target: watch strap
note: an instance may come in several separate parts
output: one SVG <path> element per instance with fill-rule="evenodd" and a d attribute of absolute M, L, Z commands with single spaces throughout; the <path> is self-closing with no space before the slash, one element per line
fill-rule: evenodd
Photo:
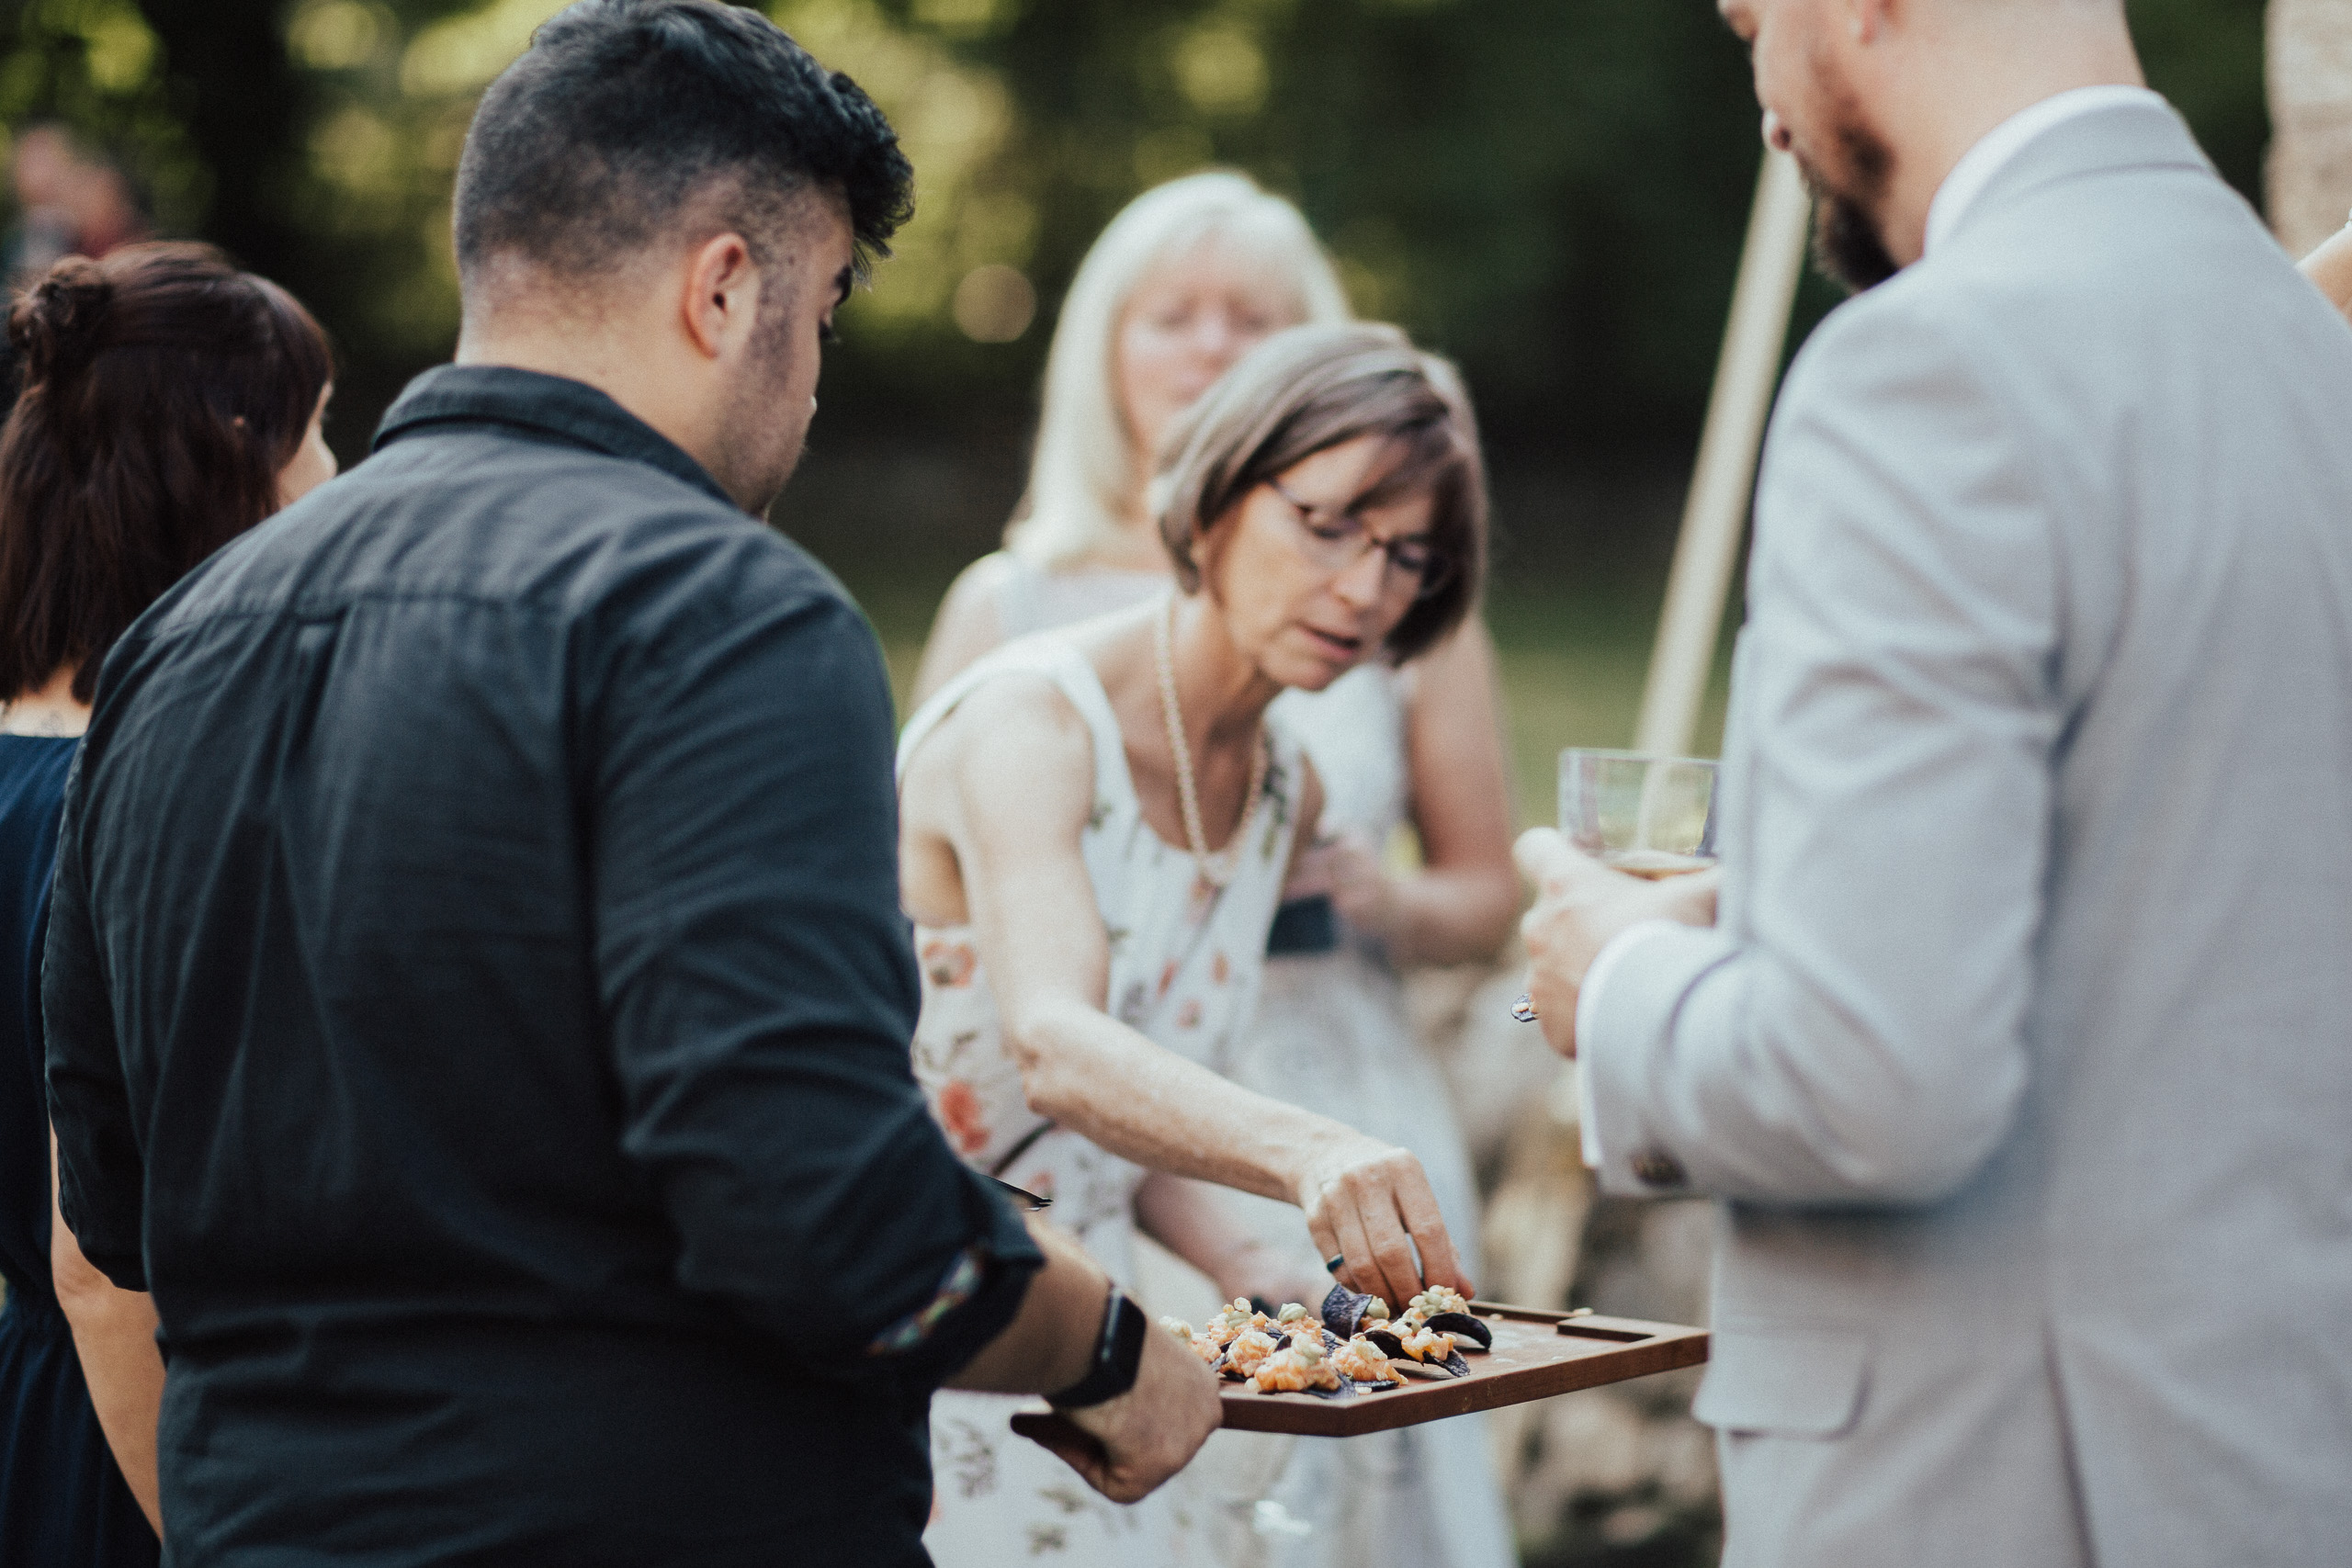
<path fill-rule="evenodd" d="M 1047 1396 L 1048 1404 L 1062 1410 L 1084 1408 L 1099 1404 L 1127 1393 L 1136 1383 L 1148 1325 L 1141 1309 L 1114 1286 L 1107 1304 L 1093 1358 L 1086 1375 L 1069 1387 Z"/>

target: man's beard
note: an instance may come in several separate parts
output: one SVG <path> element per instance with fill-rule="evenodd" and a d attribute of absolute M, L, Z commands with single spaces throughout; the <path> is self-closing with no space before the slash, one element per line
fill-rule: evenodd
<path fill-rule="evenodd" d="M 1852 293 L 1861 293 L 1894 276 L 1900 269 L 1883 243 L 1871 219 L 1855 200 L 1838 193 L 1816 189 L 1815 223 L 1810 254 L 1817 270 Z"/>
<path fill-rule="evenodd" d="M 1893 152 L 1886 143 L 1858 119 L 1849 102 L 1840 106 L 1846 114 L 1835 135 L 1849 177 L 1841 186 L 1833 186 L 1817 167 L 1801 159 L 1800 165 L 1815 207 L 1811 254 L 1818 271 L 1857 294 L 1892 278 L 1901 268 L 1887 249 L 1871 209 L 1882 205 L 1893 171 Z"/>
<path fill-rule="evenodd" d="M 802 456 L 808 420 L 806 412 L 786 407 L 791 377 L 793 318 L 781 302 L 763 301 L 744 376 L 733 398 L 721 445 L 732 471 L 722 485 L 763 516 L 781 493 Z"/>

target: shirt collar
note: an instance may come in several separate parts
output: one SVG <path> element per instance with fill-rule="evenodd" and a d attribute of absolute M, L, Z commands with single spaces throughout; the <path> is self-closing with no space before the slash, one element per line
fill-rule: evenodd
<path fill-rule="evenodd" d="M 647 465 L 691 485 L 736 510 L 741 510 L 696 460 L 599 389 L 573 379 L 509 367 L 449 365 L 429 369 L 413 380 L 384 415 L 371 446 L 376 451 L 430 426 L 444 424 L 503 424 Z"/>
<path fill-rule="evenodd" d="M 1948 175 L 1931 203 L 1925 233 L 1925 252 L 1931 254 L 1956 229 L 1966 213 L 2007 164 L 2040 136 L 2079 116 L 2124 104 L 2153 103 L 2162 107 L 2164 99 L 2147 88 L 2120 85 L 2103 85 L 2068 90 L 2038 102 L 1999 124 L 1974 144 Z"/>

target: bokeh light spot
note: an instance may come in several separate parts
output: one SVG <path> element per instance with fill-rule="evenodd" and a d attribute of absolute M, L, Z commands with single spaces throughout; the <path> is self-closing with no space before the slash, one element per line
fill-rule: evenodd
<path fill-rule="evenodd" d="M 998 0 L 913 0 L 914 19 L 922 25 L 959 39 L 975 39 L 986 36 L 996 28 L 1002 6 Z"/>
<path fill-rule="evenodd" d="M 94 85 L 108 94 L 126 95 L 145 85 L 156 58 L 158 42 L 137 10 L 126 6 L 106 10 L 85 23 L 89 76 Z"/>
<path fill-rule="evenodd" d="M 444 20 L 424 29 L 409 43 L 401 60 L 401 79 L 402 89 L 413 96 L 431 96 L 475 91 L 484 86 L 524 51 L 537 28 L 562 7 L 562 0 L 495 0 L 471 13 Z"/>
<path fill-rule="evenodd" d="M 1014 267 L 991 263 L 974 269 L 959 282 L 953 298 L 953 315 L 959 328 L 975 342 L 991 344 L 1012 342 L 1023 335 L 1035 319 L 1037 302 L 1035 288 L 1027 277 Z"/>
<path fill-rule="evenodd" d="M 1264 54 L 1253 38 L 1229 24 L 1215 23 L 1189 33 L 1177 47 L 1173 61 L 1177 80 L 1186 97 L 1204 113 L 1232 115 L 1253 113 L 1264 105 L 1270 78 Z"/>
<path fill-rule="evenodd" d="M 347 70 L 365 63 L 373 57 L 389 29 L 376 9 L 354 0 L 317 0 L 297 11 L 287 29 L 288 45 L 295 59 L 309 68 L 319 70 Z"/>

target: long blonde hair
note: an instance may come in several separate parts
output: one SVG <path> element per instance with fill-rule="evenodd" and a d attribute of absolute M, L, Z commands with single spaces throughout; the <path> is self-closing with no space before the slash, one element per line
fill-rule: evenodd
<path fill-rule="evenodd" d="M 1135 452 L 1116 389 L 1114 363 L 1117 331 L 1131 297 L 1152 272 L 1214 237 L 1241 244 L 1279 271 L 1295 294 L 1295 323 L 1340 322 L 1351 319 L 1345 293 L 1325 253 L 1297 209 L 1235 171 L 1206 171 L 1165 183 L 1135 198 L 1111 221 L 1082 261 L 1065 299 L 1048 356 L 1039 427 L 1026 493 L 1007 533 L 1007 548 L 1041 568 L 1055 569 L 1116 544 L 1129 525 L 1151 455 Z"/>

